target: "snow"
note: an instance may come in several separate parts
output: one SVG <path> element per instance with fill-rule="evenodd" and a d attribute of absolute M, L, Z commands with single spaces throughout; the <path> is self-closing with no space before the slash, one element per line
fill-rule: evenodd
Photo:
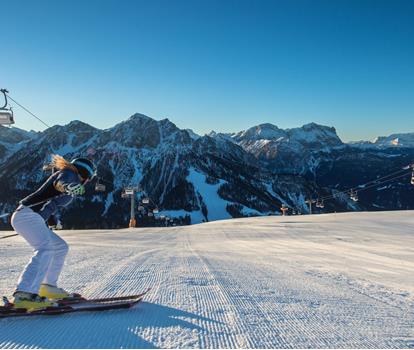
<path fill-rule="evenodd" d="M 208 210 L 207 216 L 209 221 L 227 219 L 231 218 L 230 214 L 226 210 L 227 205 L 232 203 L 222 199 L 218 194 L 218 191 L 221 185 L 225 183 L 225 181 L 221 180 L 216 184 L 208 184 L 206 181 L 206 176 L 192 168 L 189 169 L 189 174 L 186 179 L 187 181 L 192 183 L 196 191 L 202 196 L 204 204 L 205 204 Z M 192 223 L 196 223 L 201 221 L 193 221 L 192 219 Z M 201 216 L 197 215 L 199 216 L 194 216 L 195 219 Z"/>
<path fill-rule="evenodd" d="M 196 133 L 191 129 L 185 129 L 185 131 L 187 131 L 190 137 L 194 140 L 197 140 L 202 137 Z"/>
<path fill-rule="evenodd" d="M 253 140 L 259 140 L 263 139 L 268 140 L 280 139 L 286 136 L 286 132 L 274 125 L 269 123 L 265 123 L 252 127 L 245 131 L 242 131 L 238 133 L 233 135 L 236 138 L 247 138 Z"/>
<path fill-rule="evenodd" d="M 373 142 L 376 146 L 381 147 L 391 147 L 395 146 L 404 147 L 413 147 L 414 145 L 414 133 L 405 133 L 401 134 L 394 134 L 387 136 L 381 136 L 376 138 Z"/>
<path fill-rule="evenodd" d="M 205 221 L 205 219 L 201 211 L 202 210 L 197 211 L 193 211 L 179 210 L 161 210 L 157 216 L 163 215 L 172 218 L 177 218 L 181 217 L 190 216 L 191 218 L 191 223 L 200 223 L 204 221 Z"/>
<path fill-rule="evenodd" d="M 239 132 L 231 135 L 237 140 L 262 141 L 273 141 L 280 142 L 284 141 L 289 142 L 292 144 L 307 144 L 317 142 L 323 143 L 326 142 L 333 143 L 333 145 L 339 145 L 342 143 L 336 133 L 336 129 L 314 123 L 310 123 L 300 127 L 283 130 L 272 124 L 262 124 L 248 129 L 248 130 Z"/>
<path fill-rule="evenodd" d="M 105 216 L 109 209 L 112 204 L 114 203 L 113 192 L 110 192 L 107 196 L 105 200 L 105 207 L 103 213 L 102 212 L 101 216 Z"/>
<path fill-rule="evenodd" d="M 227 220 L 182 227 L 109 230 L 58 231 L 71 247 L 61 279 L 62 287 L 79 292 L 88 297 L 112 296 L 139 292 L 152 287 L 144 301 L 132 309 L 105 312 L 9 319 L 0 319 L 0 348 L 414 348 L 414 249 L 413 245 L 414 223 L 413 211 L 353 213 L 278 217 L 273 216 Z M 0 241 L 0 295 L 11 295 L 20 272 L 30 257 L 31 250 L 22 238 L 16 237 Z"/>
<path fill-rule="evenodd" d="M 414 132 L 406 133 L 394 134 L 387 136 L 380 136 L 375 138 L 372 142 L 368 141 L 361 141 L 351 142 L 348 144 L 354 147 L 359 147 L 364 149 L 371 148 L 376 148 L 380 149 L 393 147 L 396 148 L 400 148 L 405 147 L 410 148 L 414 147 Z"/>

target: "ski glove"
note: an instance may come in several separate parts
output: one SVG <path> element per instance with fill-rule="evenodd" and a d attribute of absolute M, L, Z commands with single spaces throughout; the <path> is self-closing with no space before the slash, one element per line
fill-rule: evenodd
<path fill-rule="evenodd" d="M 66 185 L 65 190 L 68 194 L 73 196 L 84 195 L 85 193 L 85 189 L 84 185 L 75 183 L 71 183 L 71 184 Z"/>

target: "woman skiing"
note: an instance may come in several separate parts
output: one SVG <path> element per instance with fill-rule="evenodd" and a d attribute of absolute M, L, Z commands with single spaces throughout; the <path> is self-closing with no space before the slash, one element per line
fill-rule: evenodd
<path fill-rule="evenodd" d="M 65 241 L 48 228 L 47 221 L 51 215 L 55 214 L 60 208 L 68 205 L 74 197 L 85 193 L 85 184 L 95 176 L 96 171 L 93 163 L 85 158 L 76 158 L 70 162 L 58 155 L 53 155 L 51 165 L 56 170 L 39 189 L 20 201 L 20 205 L 13 214 L 11 221 L 14 230 L 26 240 L 34 248 L 34 254 L 30 261 L 25 268 L 19 279 L 16 289 L 13 295 L 14 299 L 13 303 L 15 308 L 37 309 L 55 305 L 52 299 L 62 299 L 72 296 L 62 288 L 57 287 L 57 281 L 69 248 Z"/>

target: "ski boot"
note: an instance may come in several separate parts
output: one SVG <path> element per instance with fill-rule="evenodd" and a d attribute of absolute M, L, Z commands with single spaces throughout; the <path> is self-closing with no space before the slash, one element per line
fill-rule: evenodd
<path fill-rule="evenodd" d="M 42 284 L 39 290 L 39 294 L 41 297 L 45 297 L 49 299 L 50 300 L 62 300 L 75 298 L 79 298 L 80 294 L 73 293 L 69 293 L 65 290 L 63 288 L 59 288 L 59 287 L 46 284 Z"/>
<path fill-rule="evenodd" d="M 71 297 L 71 296 L 68 292 L 61 288 L 47 284 L 41 284 L 39 291 L 39 295 L 42 297 L 45 297 L 51 300 L 59 299 L 63 299 Z"/>
<path fill-rule="evenodd" d="M 59 306 L 55 302 L 51 301 L 44 297 L 42 297 L 37 294 L 27 292 L 17 291 L 13 295 L 14 299 L 12 303 L 14 308 L 18 309 L 21 308 L 30 311 L 47 308 L 48 307 L 52 307 Z"/>

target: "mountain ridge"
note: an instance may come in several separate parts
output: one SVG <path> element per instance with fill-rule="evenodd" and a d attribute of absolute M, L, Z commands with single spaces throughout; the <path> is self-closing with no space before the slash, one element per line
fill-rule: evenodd
<path fill-rule="evenodd" d="M 346 188 L 387 173 L 392 168 L 407 164 L 414 159 L 414 150 L 396 147 L 363 148 L 342 143 L 334 128 L 309 122 L 302 127 L 283 130 L 270 123 L 263 123 L 246 131 L 229 134 L 213 132 L 200 137 L 191 130 L 180 129 L 168 119 L 156 120 L 145 115 L 137 113 L 108 129 L 100 129 L 76 120 L 62 126 L 58 125 L 35 134 L 0 127 L 0 135 L 13 134 L 8 143 L 0 140 L 0 175 L 3 180 L 0 184 L 0 214 L 14 209 L 18 201 L 37 187 L 47 174 L 42 173 L 41 168 L 49 160 L 52 153 L 57 153 L 69 158 L 81 155 L 91 158 L 97 165 L 101 180 L 105 182 L 108 191 L 98 194 L 89 189 L 85 200 L 78 201 L 64 212 L 64 220 L 67 228 L 124 227 L 128 221 L 128 202 L 120 198 L 124 187 L 140 184 L 144 192 L 140 196 L 149 196 L 153 203 L 137 214 L 140 225 L 155 225 L 160 223 L 148 215 L 148 211 L 157 207 L 160 211 L 175 216 L 177 225 L 241 216 L 278 214 L 282 205 L 289 207 L 292 212 L 306 213 L 309 209 L 306 200 L 310 197 L 331 195 Z M 345 196 L 325 204 L 325 210 L 318 209 L 319 212 L 334 211 L 414 208 L 414 203 L 410 194 L 413 189 L 402 182 L 395 187 L 372 193 L 357 204 Z M 90 214 L 87 219 L 80 219 L 88 210 Z M 7 229 L 8 223 L 3 221 L 0 226 Z"/>
<path fill-rule="evenodd" d="M 368 144 L 377 145 L 381 144 L 381 147 L 388 147 L 385 141 L 400 138 L 404 138 L 410 142 L 406 147 L 414 147 L 414 132 L 398 133 L 394 133 L 387 136 L 378 136 L 372 140 L 364 140 L 344 142 L 337 136 L 336 128 L 313 122 L 310 122 L 298 127 L 282 129 L 272 123 L 266 122 L 251 127 L 247 129 L 236 132 L 217 132 L 213 130 L 204 135 L 213 136 L 224 136 L 239 139 L 258 130 L 269 129 L 284 133 L 284 135 L 298 131 L 303 130 L 307 131 L 312 130 L 322 130 L 329 131 L 335 135 L 343 145 L 357 146 L 360 144 Z M 51 127 L 51 128 L 71 126 L 81 126 L 95 130 L 108 131 L 118 127 L 123 124 L 133 122 L 137 120 L 144 120 L 169 123 L 176 127 L 176 125 L 167 118 L 158 120 L 141 113 L 134 113 L 129 118 L 114 125 L 108 128 L 102 129 L 79 120 L 73 120 L 68 123 L 63 125 L 57 124 Z M 15 127 L 8 127 L 0 126 L 0 140 L 3 141 L 10 133 L 19 135 L 34 136 L 50 129 L 48 128 L 41 132 L 32 130 L 30 131 Z M 195 138 L 201 137 L 203 136 L 191 129 L 183 129 Z M 274 137 L 258 137 L 257 135 L 256 139 L 266 139 L 271 140 L 276 138 Z M 389 143 L 388 146 L 393 147 L 397 146 L 398 144 Z"/>

